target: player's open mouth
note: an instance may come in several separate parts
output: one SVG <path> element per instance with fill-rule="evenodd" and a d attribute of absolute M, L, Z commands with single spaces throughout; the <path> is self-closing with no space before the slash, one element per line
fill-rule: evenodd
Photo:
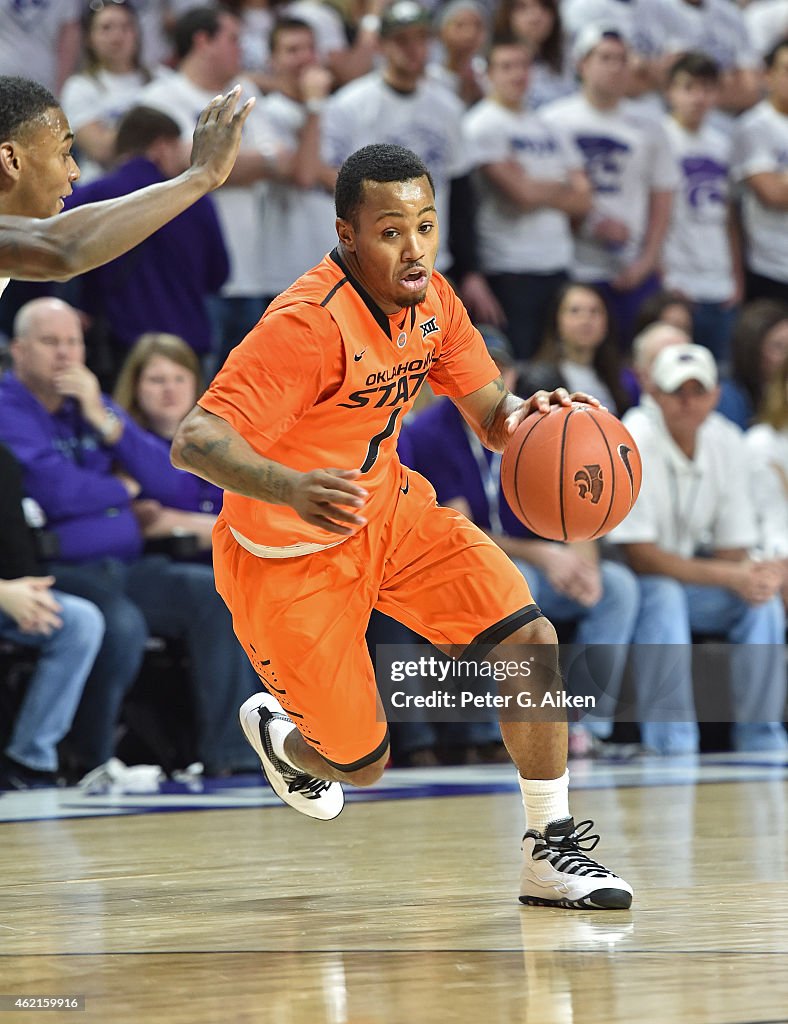
<path fill-rule="evenodd" d="M 400 282 L 407 290 L 416 292 L 426 287 L 428 278 L 426 271 L 422 268 L 415 268 L 400 279 Z"/>

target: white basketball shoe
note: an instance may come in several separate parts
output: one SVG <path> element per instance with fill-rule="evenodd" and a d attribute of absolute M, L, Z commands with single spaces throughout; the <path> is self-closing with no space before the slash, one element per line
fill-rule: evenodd
<path fill-rule="evenodd" d="M 522 869 L 520 902 L 528 905 L 551 906 L 572 909 L 589 909 L 612 910 L 629 909 L 634 891 L 628 883 L 589 857 L 584 850 L 593 850 L 599 841 L 599 835 L 588 835 L 594 822 L 585 820 L 576 827 L 572 816 L 549 824 L 543 834 L 529 829 L 523 839 L 524 864 Z M 581 842 L 586 842 L 585 848 L 581 848 Z"/>
<path fill-rule="evenodd" d="M 270 723 L 275 720 L 287 721 L 294 730 L 295 725 L 275 698 L 266 692 L 259 692 L 247 699 L 239 710 L 240 723 L 247 740 L 260 758 L 262 769 L 270 786 L 281 800 L 301 813 L 316 819 L 329 820 L 338 816 L 344 807 L 344 793 L 340 784 L 315 778 L 275 756 L 269 733 Z"/>

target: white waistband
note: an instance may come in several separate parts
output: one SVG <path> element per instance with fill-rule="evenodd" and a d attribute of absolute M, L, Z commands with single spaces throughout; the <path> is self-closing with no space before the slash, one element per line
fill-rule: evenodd
<path fill-rule="evenodd" d="M 286 546 L 271 546 L 256 544 L 234 529 L 229 527 L 231 533 L 238 543 L 247 551 L 260 558 L 285 558 L 301 556 L 328 549 L 343 543 L 348 537 L 343 537 L 336 541 L 326 544 L 322 544 L 302 542 Z"/>

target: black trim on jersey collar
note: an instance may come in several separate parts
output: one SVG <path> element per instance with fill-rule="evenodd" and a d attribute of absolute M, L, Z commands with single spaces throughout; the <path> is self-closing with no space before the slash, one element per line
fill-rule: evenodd
<path fill-rule="evenodd" d="M 339 281 L 335 285 L 321 302 L 320 304 L 323 308 L 327 305 L 339 289 L 348 283 L 348 278 L 344 277 Z"/>
<path fill-rule="evenodd" d="M 349 282 L 359 295 L 389 341 L 391 340 L 390 324 L 387 316 L 349 271 L 338 252 L 338 248 L 334 248 L 328 256 L 340 267 Z"/>

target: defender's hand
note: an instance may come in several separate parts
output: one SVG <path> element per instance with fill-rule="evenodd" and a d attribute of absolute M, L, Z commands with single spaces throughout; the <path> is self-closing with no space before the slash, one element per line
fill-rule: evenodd
<path fill-rule="evenodd" d="M 360 470 L 321 469 L 300 474 L 293 486 L 293 490 L 288 504 L 307 522 L 339 535 L 349 535 L 356 531 L 352 528 L 364 526 L 367 521 L 364 517 L 355 514 L 347 508 L 361 509 L 369 493 L 360 486 L 352 482 L 361 475 Z"/>
<path fill-rule="evenodd" d="M 191 156 L 191 167 L 205 173 L 210 181 L 210 188 L 215 189 L 224 183 L 233 167 L 240 146 L 242 127 L 254 103 L 254 97 L 248 99 L 239 112 L 235 110 L 242 87 L 238 85 L 229 93 L 215 97 L 202 112 L 195 128 Z"/>

